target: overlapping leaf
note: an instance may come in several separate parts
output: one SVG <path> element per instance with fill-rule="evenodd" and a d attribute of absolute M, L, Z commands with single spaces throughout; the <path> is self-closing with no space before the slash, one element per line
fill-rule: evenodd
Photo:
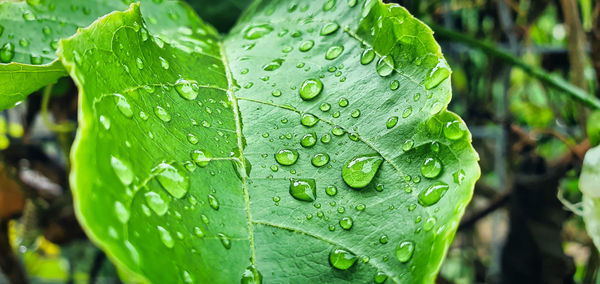
<path fill-rule="evenodd" d="M 374 1 L 257 1 L 223 41 L 207 26 L 202 24 L 167 35 L 168 43 L 148 37 L 138 6 L 108 15 L 72 38 L 61 42 L 60 58 L 80 90 L 80 125 L 74 150 L 72 179 L 77 213 L 87 232 L 119 265 L 156 283 L 174 282 L 225 283 L 257 281 L 302 283 L 354 281 L 360 283 L 385 280 L 396 283 L 433 282 L 479 174 L 477 156 L 470 144 L 471 137 L 460 118 L 445 110 L 451 96 L 448 68 L 430 30 L 401 7 Z"/>

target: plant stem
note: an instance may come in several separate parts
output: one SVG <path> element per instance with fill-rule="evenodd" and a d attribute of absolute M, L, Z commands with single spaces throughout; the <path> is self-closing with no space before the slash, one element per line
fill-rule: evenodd
<path fill-rule="evenodd" d="M 542 69 L 528 64 L 512 54 L 497 47 L 488 42 L 480 40 L 474 38 L 452 30 L 434 25 L 430 25 L 438 37 L 446 39 L 450 41 L 462 43 L 471 47 L 477 48 L 489 55 L 501 59 L 505 62 L 521 69 L 525 72 L 543 82 L 548 86 L 559 90 L 590 107 L 600 110 L 600 100 L 599 100 L 585 91 L 573 85 L 562 78 L 549 73 Z"/>

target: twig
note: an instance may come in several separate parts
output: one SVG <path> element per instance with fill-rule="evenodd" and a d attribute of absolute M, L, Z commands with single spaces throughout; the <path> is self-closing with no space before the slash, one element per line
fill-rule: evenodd
<path fill-rule="evenodd" d="M 490 202 L 487 207 L 475 213 L 468 216 L 462 220 L 459 226 L 458 230 L 463 230 L 471 227 L 477 223 L 481 219 L 485 217 L 489 214 L 502 207 L 509 201 L 511 194 L 510 192 L 505 192 Z"/>
<path fill-rule="evenodd" d="M 67 122 L 59 124 L 54 123 L 50 120 L 48 112 L 48 108 L 49 100 L 51 96 L 53 85 L 47 85 L 44 89 L 42 98 L 41 113 L 43 122 L 46 127 L 52 131 L 59 133 L 69 133 L 75 130 L 75 126 L 72 122 Z"/>

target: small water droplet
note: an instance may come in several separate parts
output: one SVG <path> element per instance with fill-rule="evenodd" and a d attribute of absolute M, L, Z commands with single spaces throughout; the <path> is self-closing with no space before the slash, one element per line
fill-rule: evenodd
<path fill-rule="evenodd" d="M 164 122 L 168 122 L 171 120 L 171 116 L 165 109 L 160 106 L 156 106 L 154 110 L 154 111 L 158 118 L 162 120 Z"/>
<path fill-rule="evenodd" d="M 403 151 L 406 152 L 412 149 L 414 144 L 413 140 L 409 140 L 411 139 L 407 140 L 403 143 L 402 148 Z"/>
<path fill-rule="evenodd" d="M 431 206 L 437 203 L 450 187 L 447 184 L 442 182 L 436 182 L 420 192 L 418 196 L 418 203 L 425 207 Z"/>
<path fill-rule="evenodd" d="M 162 162 L 153 170 L 157 172 L 157 179 L 163 188 L 171 195 L 176 198 L 181 198 L 188 192 L 189 188 L 189 177 L 182 173 L 185 171 L 177 167 L 166 163 L 167 162 Z"/>
<path fill-rule="evenodd" d="M 9 43 L 4 44 L 0 50 L 0 61 L 4 62 L 2 63 L 7 63 L 11 61 L 13 58 L 15 54 L 14 49 L 15 48 L 13 44 L 9 42 Z"/>
<path fill-rule="evenodd" d="M 187 136 L 187 139 L 189 143 L 194 144 L 194 145 L 198 143 L 199 140 L 198 140 L 197 136 L 191 133 L 190 132 Z"/>
<path fill-rule="evenodd" d="M 315 134 L 316 133 L 308 133 L 303 136 L 301 140 L 301 146 L 308 148 L 314 146 L 316 143 L 317 138 Z"/>
<path fill-rule="evenodd" d="M 326 188 L 326 194 L 330 196 L 335 196 L 337 193 L 337 187 L 333 185 L 331 185 Z"/>
<path fill-rule="evenodd" d="M 20 41 L 19 39 L 19 44 L 21 47 L 25 47 L 29 46 L 30 42 L 26 39 L 21 39 Z"/>
<path fill-rule="evenodd" d="M 132 108 L 127 99 L 127 98 L 120 94 L 114 94 L 115 98 L 115 103 L 118 109 L 124 116 L 128 118 L 132 118 L 133 116 L 133 112 Z"/>
<path fill-rule="evenodd" d="M 302 84 L 299 90 L 300 97 L 304 100 L 310 100 L 314 98 L 321 93 L 323 86 L 322 82 L 318 79 L 306 79 Z"/>
<path fill-rule="evenodd" d="M 276 97 L 280 97 L 282 93 L 281 92 L 280 90 L 275 90 L 271 92 L 272 96 Z"/>
<path fill-rule="evenodd" d="M 263 70 L 268 71 L 274 71 L 280 68 L 282 64 L 285 61 L 282 59 L 274 59 L 274 60 L 262 66 Z"/>
<path fill-rule="evenodd" d="M 200 167 L 206 167 L 210 162 L 212 158 L 212 154 L 210 152 L 203 150 L 193 150 L 191 154 L 192 160 Z"/>
<path fill-rule="evenodd" d="M 434 157 L 427 157 L 424 161 L 420 168 L 421 174 L 425 177 L 430 179 L 439 176 L 442 170 L 442 164 L 440 160 L 438 158 Z"/>
<path fill-rule="evenodd" d="M 353 221 L 351 217 L 343 217 L 339 222 L 340 226 L 345 230 L 349 230 L 351 229 L 353 225 Z M 342 211 L 341 213 L 343 213 Z"/>
<path fill-rule="evenodd" d="M 213 195 L 211 194 L 208 195 L 208 200 L 209 204 L 214 210 L 218 210 L 220 206 L 218 199 Z"/>
<path fill-rule="evenodd" d="M 193 100 L 197 97 L 198 93 L 199 87 L 196 81 L 191 80 L 179 79 L 175 84 L 175 88 L 177 92 L 178 92 L 180 96 L 187 100 Z"/>
<path fill-rule="evenodd" d="M 288 166 L 292 165 L 297 162 L 298 156 L 299 156 L 297 151 L 295 150 L 285 149 L 281 149 L 275 154 L 275 158 L 276 160 L 279 164 Z"/>
<path fill-rule="evenodd" d="M 129 220 L 130 214 L 129 210 L 119 201 L 116 201 L 115 203 L 115 207 L 114 207 L 116 215 L 120 222 L 124 224 Z"/>
<path fill-rule="evenodd" d="M 270 25 L 266 24 L 254 24 L 256 25 L 251 25 L 246 27 L 243 33 L 243 37 L 246 39 L 253 40 L 263 37 L 265 35 L 270 33 L 273 29 Z"/>
<path fill-rule="evenodd" d="M 454 140 L 460 139 L 464 134 L 466 130 L 465 125 L 458 120 L 454 120 L 446 123 L 443 130 L 444 135 L 447 139 Z"/>
<path fill-rule="evenodd" d="M 347 3 L 350 8 L 354 7 L 355 5 L 356 7 L 357 1 L 358 0 L 348 0 Z"/>
<path fill-rule="evenodd" d="M 29 11 L 25 11 L 22 16 L 24 20 L 29 21 L 37 20 L 36 19 L 35 13 L 34 15 L 33 13 Z"/>
<path fill-rule="evenodd" d="M 413 107 L 409 106 L 403 111 L 402 116 L 404 118 L 405 118 L 409 117 L 412 113 L 412 108 Z"/>
<path fill-rule="evenodd" d="M 376 68 L 377 73 L 381 76 L 384 77 L 389 76 L 394 70 L 394 61 L 392 57 L 390 56 L 382 56 L 377 63 Z"/>
<path fill-rule="evenodd" d="M 307 113 L 306 113 L 302 115 L 301 120 L 301 124 L 308 127 L 312 127 L 312 126 L 316 125 L 319 120 L 317 117 L 311 114 Z"/>
<path fill-rule="evenodd" d="M 164 228 L 160 226 L 157 226 L 161 240 L 166 247 L 169 248 L 173 248 L 174 246 L 174 241 L 169 231 Z"/>
<path fill-rule="evenodd" d="M 329 134 L 325 134 L 320 138 L 322 139 L 320 139 L 322 143 L 327 144 L 331 142 L 331 136 Z"/>
<path fill-rule="evenodd" d="M 450 73 L 450 71 L 447 66 L 445 62 L 441 59 L 440 59 L 439 63 L 430 71 L 425 80 L 424 85 L 427 90 L 428 90 L 432 89 L 436 87 L 442 82 L 449 77 Z"/>
<path fill-rule="evenodd" d="M 230 249 L 232 245 L 231 240 L 228 236 L 222 233 L 218 233 L 218 235 L 217 235 L 221 242 L 224 248 L 229 249 Z"/>
<path fill-rule="evenodd" d="M 99 120 L 103 126 L 106 130 L 109 130 L 111 125 L 111 122 L 109 118 L 103 115 L 100 115 Z"/>
<path fill-rule="evenodd" d="M 328 11 L 335 7 L 336 1 L 337 0 L 327 0 L 323 6 L 323 11 Z"/>
<path fill-rule="evenodd" d="M 159 216 L 164 216 L 166 213 L 168 209 L 169 204 L 168 203 L 169 201 L 164 199 L 162 196 L 157 193 L 149 191 L 149 192 L 144 193 L 144 196 L 149 207 Z"/>
<path fill-rule="evenodd" d="M 359 117 L 361 113 L 360 110 L 357 109 L 355 110 L 351 113 L 351 117 L 356 118 L 358 118 Z"/>
<path fill-rule="evenodd" d="M 368 48 L 364 50 L 361 55 L 360 62 L 362 65 L 366 65 L 370 63 L 374 60 L 375 56 L 375 53 L 373 49 L 372 48 Z"/>
<path fill-rule="evenodd" d="M 399 261 L 404 263 L 408 262 L 411 258 L 414 252 L 414 242 L 410 241 L 401 241 L 396 248 L 395 253 L 396 257 Z"/>
<path fill-rule="evenodd" d="M 398 80 L 393 80 L 390 84 L 390 90 L 396 90 L 399 88 L 399 84 L 400 85 Z"/>
<path fill-rule="evenodd" d="M 316 181 L 313 179 L 296 179 L 292 178 L 290 181 L 289 193 L 297 200 L 310 202 L 316 200 Z"/>
<path fill-rule="evenodd" d="M 387 280 L 388 276 L 383 272 L 379 271 L 375 274 L 374 278 L 374 282 L 377 284 L 381 284 L 383 283 Z"/>
<path fill-rule="evenodd" d="M 133 172 L 131 168 L 131 165 L 127 162 L 114 156 L 111 156 L 111 160 L 110 160 L 112 168 L 119 179 L 123 184 L 127 186 L 131 184 L 133 180 L 134 176 Z"/>
<path fill-rule="evenodd" d="M 337 31 L 339 28 L 339 24 L 338 24 L 334 22 L 327 22 L 322 28 L 320 32 L 320 34 L 324 36 L 326 35 L 330 35 Z"/>
<path fill-rule="evenodd" d="M 390 129 L 397 125 L 398 119 L 398 117 L 397 116 L 393 116 L 389 118 L 388 119 L 386 122 L 386 126 L 389 130 Z"/>
<path fill-rule="evenodd" d="M 329 103 L 324 103 L 320 105 L 320 110 L 324 112 L 326 112 L 330 110 L 331 106 Z"/>
<path fill-rule="evenodd" d="M 364 211 L 366 209 L 366 205 L 361 203 L 362 204 L 358 204 L 356 207 L 356 210 L 360 211 Z"/>
<path fill-rule="evenodd" d="M 312 165 L 316 167 L 320 167 L 324 166 L 328 163 L 329 163 L 330 158 L 328 154 L 324 153 L 318 153 L 314 155 L 311 161 Z"/>
<path fill-rule="evenodd" d="M 159 57 L 159 60 L 162 68 L 166 70 L 168 70 L 170 66 L 170 65 L 167 60 L 162 57 Z"/>
<path fill-rule="evenodd" d="M 303 52 L 306 52 L 313 48 L 314 44 L 314 41 L 312 40 L 305 40 L 307 41 L 303 41 L 300 45 L 299 50 Z"/>
<path fill-rule="evenodd" d="M 144 64 L 141 58 L 136 58 L 136 64 L 137 68 L 141 70 L 142 69 L 144 68 Z"/>
<path fill-rule="evenodd" d="M 40 56 L 36 56 L 32 54 L 30 56 L 30 60 L 31 64 L 36 65 L 41 65 L 43 62 L 43 58 Z"/>
<path fill-rule="evenodd" d="M 379 242 L 382 244 L 387 244 L 388 242 L 388 237 L 386 235 L 382 235 L 381 237 L 380 235 Z"/>
<path fill-rule="evenodd" d="M 336 46 L 332 46 L 326 51 L 325 58 L 325 59 L 330 60 L 331 60 L 335 59 L 341 55 L 344 49 L 344 47 L 340 45 L 334 45 Z"/>
<path fill-rule="evenodd" d="M 251 265 L 246 268 L 246 269 L 243 273 L 241 279 L 241 284 L 261 284 L 262 282 L 262 274 L 257 270 L 255 266 Z"/>
<path fill-rule="evenodd" d="M 329 262 L 334 268 L 342 270 L 346 270 L 353 266 L 358 259 L 356 255 L 344 249 L 340 248 L 334 248 L 330 253 L 329 258 Z"/>

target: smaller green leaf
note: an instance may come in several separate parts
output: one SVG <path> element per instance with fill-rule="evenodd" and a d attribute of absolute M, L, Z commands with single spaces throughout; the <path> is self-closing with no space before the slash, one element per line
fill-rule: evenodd
<path fill-rule="evenodd" d="M 0 89 L 0 111 L 6 109 L 11 108 L 23 100 L 29 95 L 45 85 L 55 83 L 58 79 L 67 75 L 66 71 L 59 61 L 55 61 L 46 65 L 33 65 L 17 63 L 4 64 L 0 64 Z"/>

